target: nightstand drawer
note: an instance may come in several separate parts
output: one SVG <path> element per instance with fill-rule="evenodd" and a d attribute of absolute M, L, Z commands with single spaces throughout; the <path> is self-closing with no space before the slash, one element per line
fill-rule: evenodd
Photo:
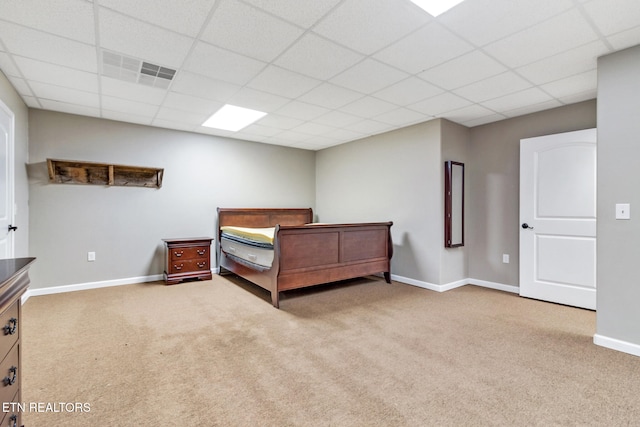
<path fill-rule="evenodd" d="M 18 320 L 19 312 L 18 307 L 19 301 L 15 301 L 0 317 L 0 341 L 0 362 L 4 358 L 7 353 L 19 338 L 19 318 Z"/>
<path fill-rule="evenodd" d="M 209 252 L 210 248 L 203 246 L 201 247 L 188 247 L 174 248 L 170 249 L 170 256 L 172 261 L 178 261 L 188 259 L 193 259 L 200 258 L 208 260 L 210 257 Z"/>
<path fill-rule="evenodd" d="M 187 273 L 185 272 L 203 271 L 210 270 L 210 264 L 209 260 L 202 260 L 193 259 L 189 260 L 185 260 L 173 261 L 169 264 L 169 269 L 168 273 L 170 274 Z"/>
<path fill-rule="evenodd" d="M 19 378 L 22 373 L 19 368 L 19 345 L 17 344 L 11 350 L 5 359 L 0 364 L 0 402 L 11 402 L 19 388 L 20 383 Z"/>

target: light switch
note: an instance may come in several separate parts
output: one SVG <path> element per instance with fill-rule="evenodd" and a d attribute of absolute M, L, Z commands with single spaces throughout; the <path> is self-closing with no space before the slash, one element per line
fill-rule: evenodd
<path fill-rule="evenodd" d="M 631 219 L 630 218 L 630 204 L 616 204 L 616 219 L 625 220 Z"/>

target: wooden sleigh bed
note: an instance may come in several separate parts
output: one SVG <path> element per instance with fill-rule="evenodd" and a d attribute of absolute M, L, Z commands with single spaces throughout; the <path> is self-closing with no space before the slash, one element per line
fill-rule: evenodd
<path fill-rule="evenodd" d="M 218 233 L 216 245 L 220 273 L 231 272 L 271 292 L 272 305 L 279 308 L 279 293 L 284 291 L 375 274 L 383 273 L 386 282 L 391 284 L 390 265 L 393 249 L 390 232 L 392 222 L 339 224 L 312 224 L 313 214 L 311 209 L 284 209 L 248 208 L 240 209 L 218 208 Z M 221 230 L 227 226 L 254 228 L 274 227 L 272 250 L 273 260 L 269 267 L 256 265 L 239 258 L 230 252 L 236 250 L 222 244 L 230 238 Z"/>

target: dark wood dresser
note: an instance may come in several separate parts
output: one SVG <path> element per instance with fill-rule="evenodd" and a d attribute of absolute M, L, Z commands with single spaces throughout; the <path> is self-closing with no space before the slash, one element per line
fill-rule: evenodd
<path fill-rule="evenodd" d="M 2 330 L 0 334 L 0 378 L 2 382 L 0 386 L 0 402 L 7 406 L 9 412 L 0 412 L 1 425 L 20 426 L 22 415 L 17 409 L 17 405 L 11 405 L 12 402 L 21 402 L 21 352 L 20 343 L 21 297 L 27 289 L 29 283 L 28 270 L 35 258 L 0 259 L 0 326 Z"/>
<path fill-rule="evenodd" d="M 162 239 L 165 243 L 165 263 L 164 278 L 166 284 L 175 284 L 190 279 L 211 280 L 212 276 L 210 265 L 210 250 L 212 238 L 206 237 L 198 238 Z"/>

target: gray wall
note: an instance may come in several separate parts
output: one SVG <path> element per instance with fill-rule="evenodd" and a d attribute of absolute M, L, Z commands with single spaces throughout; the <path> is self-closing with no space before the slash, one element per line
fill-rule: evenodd
<path fill-rule="evenodd" d="M 470 234 L 469 243 L 469 276 L 475 279 L 507 285 L 519 286 L 519 153 L 520 139 L 596 127 L 596 101 L 591 100 L 476 127 L 470 129 L 471 142 L 469 148 L 469 160 L 466 172 L 470 182 L 468 199 L 472 211 L 467 228 Z M 510 254 L 510 264 L 502 264 L 502 254 Z"/>
<path fill-rule="evenodd" d="M 640 291 L 638 269 L 640 255 L 640 148 L 640 46 L 599 58 L 598 69 L 598 172 L 597 281 L 598 285 L 597 298 L 597 334 L 610 338 L 640 345 Z M 615 203 L 631 203 L 631 220 L 615 220 Z"/>
<path fill-rule="evenodd" d="M 26 164 L 28 161 L 28 142 L 29 138 L 28 131 L 28 109 L 4 74 L 0 70 L 0 100 L 11 109 L 15 116 L 14 126 L 14 138 L 15 142 L 14 151 L 14 174 L 16 212 L 14 224 L 18 229 L 14 235 L 14 253 L 15 257 L 22 257 L 31 256 L 29 249 L 29 197 Z"/>
<path fill-rule="evenodd" d="M 470 241 L 472 237 L 469 227 L 469 219 L 472 215 L 473 206 L 468 202 L 470 181 L 467 169 L 470 159 L 468 154 L 469 150 L 470 130 L 463 126 L 450 122 L 442 119 L 441 145 L 442 157 L 441 165 L 442 171 L 441 176 L 444 176 L 444 162 L 449 160 L 461 162 L 465 164 L 465 187 L 464 220 L 465 228 L 464 232 L 465 246 L 454 248 L 443 248 L 441 251 L 441 271 L 440 284 L 445 284 L 454 282 L 469 278 L 468 265 L 468 257 Z M 444 182 L 441 183 L 441 198 L 443 205 L 442 220 L 441 224 L 444 224 Z M 442 238 L 441 239 L 442 245 L 444 245 L 444 227 L 441 227 Z"/>
<path fill-rule="evenodd" d="M 40 110 L 30 110 L 29 120 L 30 142 L 30 238 L 31 255 L 39 257 L 31 272 L 32 287 L 37 288 L 139 277 L 161 274 L 163 270 L 163 238 L 210 236 L 215 237 L 216 207 L 315 207 L 315 152 L 157 128 Z M 51 184 L 47 182 L 45 162 L 47 158 L 91 161 L 164 168 L 164 181 L 161 189 Z M 87 251 L 96 251 L 96 262 L 87 262 Z"/>
<path fill-rule="evenodd" d="M 440 120 L 434 120 L 319 151 L 316 157 L 316 203 L 319 220 L 325 222 L 344 222 L 393 221 L 392 232 L 394 251 L 392 262 L 392 274 L 434 284 L 440 284 L 440 253 L 443 246 L 442 221 L 443 216 Z"/>

